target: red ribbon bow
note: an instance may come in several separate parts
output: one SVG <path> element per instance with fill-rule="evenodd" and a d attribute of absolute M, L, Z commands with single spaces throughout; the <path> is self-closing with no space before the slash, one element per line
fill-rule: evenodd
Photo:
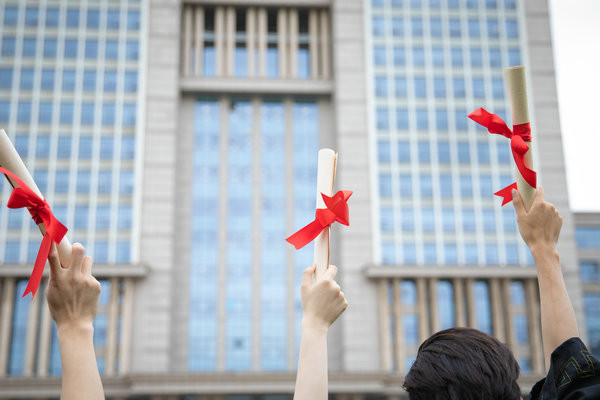
<path fill-rule="evenodd" d="M 505 121 L 497 115 L 487 112 L 484 108 L 479 108 L 467 116 L 487 129 L 491 134 L 500 134 L 510 139 L 512 152 L 517 168 L 524 179 L 531 187 L 536 188 L 537 180 L 537 176 L 536 172 L 526 166 L 524 157 L 529 148 L 526 142 L 531 142 L 531 127 L 529 122 L 521 124 L 513 125 L 513 131 L 508 127 Z M 517 189 L 516 182 L 493 194 L 503 197 L 502 206 L 512 201 L 512 188 Z"/>
<path fill-rule="evenodd" d="M 55 218 L 46 200 L 40 197 L 32 190 L 19 178 L 11 172 L 0 166 L 0 171 L 16 181 L 19 187 L 14 188 L 8 201 L 7 206 L 13 209 L 27 207 L 35 223 L 44 225 L 46 231 L 40 246 L 33 270 L 24 293 L 23 298 L 29 293 L 35 296 L 40 283 L 45 265 L 51 246 L 52 241 L 58 244 L 69 230 Z"/>
<path fill-rule="evenodd" d="M 318 208 L 316 212 L 315 220 L 310 223 L 286 239 L 290 243 L 295 246 L 296 249 L 300 249 L 313 240 L 327 227 L 336 221 L 347 226 L 349 225 L 349 212 L 347 202 L 353 192 L 351 191 L 339 191 L 331 197 L 321 193 L 323 199 L 326 206 L 324 209 Z"/>

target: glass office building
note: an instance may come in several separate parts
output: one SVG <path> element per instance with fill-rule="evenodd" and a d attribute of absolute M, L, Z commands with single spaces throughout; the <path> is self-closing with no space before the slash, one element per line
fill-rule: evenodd
<path fill-rule="evenodd" d="M 578 318 L 585 323 L 592 350 L 597 347 L 597 324 L 591 312 L 597 305 L 595 231 L 576 229 L 568 207 L 557 110 L 547 5 L 543 0 L 307 0 L 286 2 L 189 0 L 7 0 L 0 5 L 0 126 L 6 130 L 59 218 L 70 228 L 70 240 L 82 242 L 95 259 L 94 273 L 103 284 L 93 342 L 108 399 L 291 400 L 298 357 L 302 312 L 299 288 L 302 270 L 312 263 L 313 245 L 297 251 L 284 239 L 314 219 L 317 150 L 326 146 L 339 152 L 336 188 L 355 191 L 349 203 L 351 227 L 332 227 L 331 262 L 339 266 L 339 281 L 351 306 L 329 331 L 328 346 L 330 397 L 337 400 L 400 400 L 403 376 L 413 363 L 419 344 L 437 330 L 467 325 L 488 332 L 510 346 L 521 364 L 523 392 L 544 374 L 536 275 L 529 252 L 520 239 L 511 205 L 501 208 L 493 194 L 515 178 L 507 139 L 489 134 L 465 116 L 481 106 L 511 122 L 501 69 L 520 63 L 528 65 L 528 81 L 536 152 L 554 157 L 533 157 L 548 198 L 559 206 L 565 220 L 559 251 Z M 21 298 L 41 238 L 25 212 L 0 208 L 0 398 L 59 398 L 60 352 L 42 288 L 36 298 Z M 2 185 L 2 203 L 8 199 L 10 187 Z"/>

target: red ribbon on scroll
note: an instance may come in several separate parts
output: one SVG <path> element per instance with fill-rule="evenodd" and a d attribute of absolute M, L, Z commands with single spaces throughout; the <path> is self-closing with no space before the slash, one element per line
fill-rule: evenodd
<path fill-rule="evenodd" d="M 347 226 L 349 225 L 349 212 L 347 202 L 353 192 L 351 191 L 339 191 L 331 197 L 321 193 L 323 199 L 326 206 L 324 209 L 317 209 L 315 219 L 303 228 L 286 239 L 290 243 L 295 246 L 296 249 L 300 249 L 313 240 L 327 227 L 336 221 Z"/>
<path fill-rule="evenodd" d="M 495 134 L 500 134 L 510 139 L 512 152 L 517 168 L 524 179 L 531 187 L 536 188 L 537 180 L 537 176 L 536 172 L 526 166 L 524 159 L 525 153 L 530 149 L 526 142 L 531 142 L 531 127 L 529 122 L 521 124 L 513 125 L 513 131 L 508 127 L 505 121 L 497 115 L 489 112 L 482 108 L 479 108 L 467 116 L 472 120 L 487 128 L 490 133 Z M 502 206 L 512 201 L 512 188 L 517 189 L 516 182 L 493 194 L 503 197 Z"/>
<path fill-rule="evenodd" d="M 16 175 L 4 168 L 0 167 L 0 171 L 14 180 L 20 186 L 14 188 L 8 201 L 7 206 L 13 209 L 27 207 L 35 223 L 44 225 L 46 231 L 40 246 L 33 270 L 24 293 L 23 298 L 29 293 L 35 296 L 40 283 L 45 265 L 51 246 L 53 240 L 57 245 L 69 230 L 55 218 L 46 200 L 40 197 L 32 190 L 19 178 Z"/>

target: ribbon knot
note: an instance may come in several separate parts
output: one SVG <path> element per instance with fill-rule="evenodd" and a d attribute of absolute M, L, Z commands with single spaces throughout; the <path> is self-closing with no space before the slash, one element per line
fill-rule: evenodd
<path fill-rule="evenodd" d="M 479 108 L 467 116 L 471 119 L 486 128 L 490 133 L 503 135 L 511 140 L 511 148 L 514 160 L 518 170 L 523 178 L 531 187 L 536 188 L 537 182 L 537 176 L 536 172 L 526 166 L 524 157 L 529 148 L 526 142 L 532 142 L 530 122 L 514 125 L 512 130 L 508 127 L 505 121 L 496 114 L 490 113 L 483 108 Z M 503 197 L 502 206 L 513 200 L 511 190 L 517 188 L 516 182 L 493 194 Z"/>
<path fill-rule="evenodd" d="M 353 192 L 351 191 L 338 191 L 336 194 L 330 197 L 322 193 L 320 193 L 326 206 L 324 209 L 317 209 L 315 215 L 315 219 L 307 225 L 286 239 L 290 243 L 295 246 L 296 249 L 300 249 L 313 240 L 327 227 L 333 223 L 338 222 L 347 226 L 349 225 L 349 212 L 347 202 Z"/>
<path fill-rule="evenodd" d="M 30 293 L 35 296 L 40 283 L 46 261 L 53 241 L 58 244 L 69 230 L 55 218 L 47 201 L 39 196 L 20 179 L 14 174 L 4 168 L 0 167 L 0 171 L 11 178 L 16 181 L 19 187 L 14 188 L 8 201 L 7 207 L 14 209 L 27 207 L 35 223 L 38 224 L 42 223 L 46 231 L 42 240 L 30 279 L 24 292 L 23 297 Z"/>

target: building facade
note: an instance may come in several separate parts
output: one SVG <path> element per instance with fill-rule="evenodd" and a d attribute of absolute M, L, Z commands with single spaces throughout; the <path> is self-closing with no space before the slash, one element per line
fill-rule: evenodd
<path fill-rule="evenodd" d="M 300 338 L 301 305 L 299 291 L 302 270 L 312 263 L 312 246 L 296 251 L 283 240 L 314 217 L 317 150 L 326 146 L 340 152 L 336 187 L 355 191 L 350 201 L 351 227 L 333 227 L 332 259 L 340 268 L 339 279 L 351 306 L 328 334 L 330 390 L 335 399 L 401 399 L 401 385 L 420 342 L 438 330 L 453 326 L 472 326 L 494 335 L 513 349 L 522 369 L 521 385 L 525 392 L 544 374 L 536 274 L 530 254 L 520 238 L 511 205 L 501 208 L 492 193 L 510 182 L 513 173 L 506 139 L 492 136 L 465 117 L 480 105 L 510 120 L 502 75 L 504 66 L 527 65 L 536 154 L 534 161 L 547 195 L 564 217 L 560 248 L 567 284 L 580 323 L 597 339 L 597 321 L 588 313 L 599 301 L 587 276 L 598 269 L 585 251 L 579 253 L 583 285 L 580 280 L 573 219 L 568 204 L 554 77 L 548 10 L 546 1 L 482 0 L 302 0 L 283 2 L 264 0 L 39 0 L 6 0 L 0 7 L 0 120 L 58 216 L 70 229 L 70 240 L 82 242 L 95 259 L 95 272 L 103 286 L 95 329 L 96 350 L 107 396 L 114 399 L 291 400 Z M 23 213 L 2 209 L 0 218 L 0 398 L 56 398 L 59 394 L 60 360 L 55 330 L 42 296 L 20 298 L 40 238 Z M 10 188 L 3 184 L 2 200 L 8 199 Z"/>

